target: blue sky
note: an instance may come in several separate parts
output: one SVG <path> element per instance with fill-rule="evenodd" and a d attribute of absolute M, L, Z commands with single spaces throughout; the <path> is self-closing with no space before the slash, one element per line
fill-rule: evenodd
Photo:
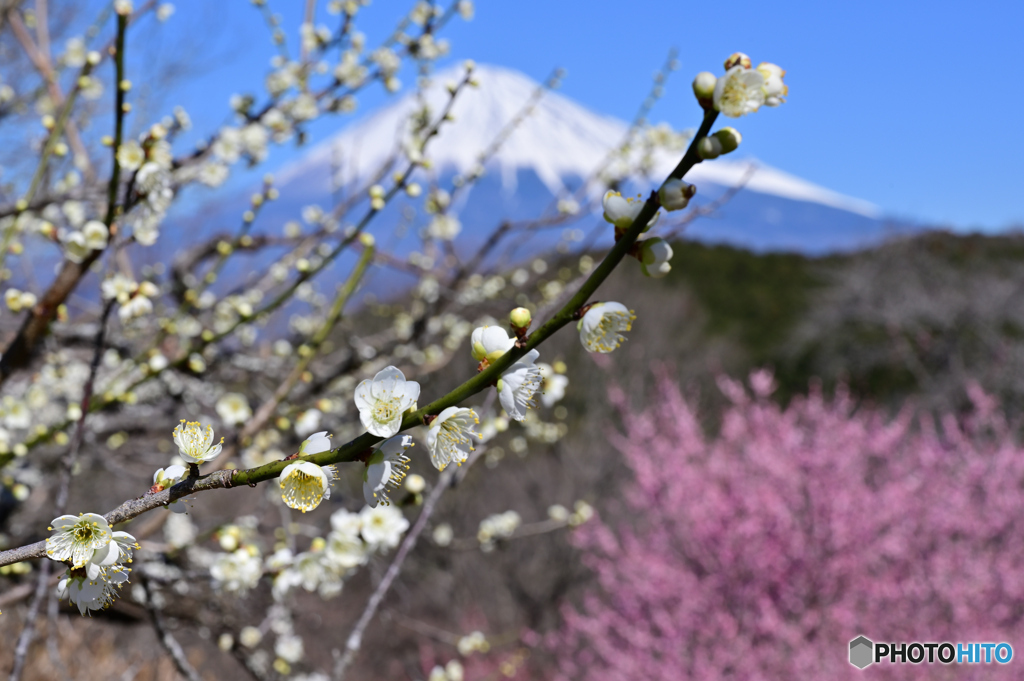
<path fill-rule="evenodd" d="M 733 123 L 745 135 L 742 151 L 776 167 L 832 189 L 876 203 L 891 215 L 968 229 L 998 229 L 1024 221 L 1024 186 L 1021 173 L 1024 127 L 1018 125 L 1024 92 L 1015 79 L 1019 33 L 1024 24 L 1024 3 L 977 0 L 971 3 L 862 0 L 855 3 L 785 0 L 701 4 L 676 1 L 635 0 L 631 2 L 524 0 L 500 2 L 481 0 L 471 23 L 455 20 L 445 32 L 453 46 L 450 62 L 468 58 L 515 68 L 540 81 L 558 65 L 568 70 L 561 92 L 594 110 L 623 118 L 631 117 L 671 46 L 678 48 L 681 65 L 651 117 L 684 129 L 700 121 L 688 84 L 698 70 L 720 71 L 723 59 L 736 49 L 787 68 L 790 102 L 778 109 L 767 109 Z M 181 0 L 154 48 L 164 61 L 179 58 L 181 40 L 191 40 L 202 67 L 173 90 L 174 102 L 185 104 L 200 127 L 220 124 L 226 109 L 226 95 L 235 90 L 259 92 L 266 64 L 274 52 L 260 14 L 246 1 Z M 371 46 L 385 36 L 411 2 L 376 0 L 360 14 L 360 26 Z M 282 14 L 293 42 L 304 1 L 268 0 L 272 10 Z M 388 99 L 379 87 L 360 100 L 359 116 Z M 333 117 L 329 126 L 314 128 L 314 141 L 349 122 Z M 286 149 L 271 156 L 268 170 L 296 155 Z"/>

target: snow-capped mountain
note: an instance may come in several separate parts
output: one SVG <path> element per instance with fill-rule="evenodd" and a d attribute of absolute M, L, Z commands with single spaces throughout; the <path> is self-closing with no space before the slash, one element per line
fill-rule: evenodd
<path fill-rule="evenodd" d="M 735 160 L 731 157 L 697 165 L 686 178 L 698 187 L 698 199 L 708 202 L 746 179 L 745 188 L 711 218 L 697 221 L 688 228 L 687 236 L 709 241 L 726 242 L 759 250 L 795 250 L 813 254 L 866 246 L 907 228 L 886 223 L 878 206 L 819 186 L 752 159 Z M 590 111 L 555 91 L 544 94 L 531 114 L 511 134 L 487 165 L 487 172 L 455 208 L 463 225 L 463 239 L 483 238 L 501 218 L 520 219 L 539 216 L 565 188 L 575 189 L 601 165 L 610 150 L 621 141 L 629 128 L 625 122 Z M 449 97 L 445 85 L 460 78 L 460 70 L 437 74 L 422 100 L 410 93 L 312 147 L 302 159 L 283 168 L 277 175 L 286 204 L 328 203 L 333 177 L 340 185 L 363 186 L 400 148 L 412 114 L 426 103 L 435 116 L 442 110 Z M 469 172 L 478 162 L 479 156 L 530 99 L 539 85 L 520 73 L 496 66 L 478 66 L 474 75 L 480 86 L 461 92 L 452 109 L 454 123 L 445 125 L 427 149 L 433 172 L 442 179 Z M 651 179 L 663 177 L 679 159 L 666 153 L 655 155 Z M 752 163 L 757 169 L 748 175 Z"/>

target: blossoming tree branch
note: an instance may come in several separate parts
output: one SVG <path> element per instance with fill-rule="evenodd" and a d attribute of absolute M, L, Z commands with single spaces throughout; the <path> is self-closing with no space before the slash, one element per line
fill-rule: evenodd
<path fill-rule="evenodd" d="M 463 0 L 444 7 L 423 1 L 372 51 L 355 25 L 363 3 L 329 1 L 326 11 L 340 20 L 336 29 L 316 24 L 311 2 L 295 55 L 276 17 L 258 1 L 280 54 L 273 59 L 264 97 L 234 95 L 231 124 L 201 139 L 192 151 L 180 148 L 192 122 L 185 110 L 141 126 L 131 121 L 133 85 L 127 77 L 132 33 L 144 20 L 172 21 L 173 6 L 115 1 L 109 41 L 100 45 L 100 29 L 67 38 L 63 55 L 52 57 L 46 17 L 11 9 L 5 18 L 45 88 L 22 92 L 0 85 L 0 112 L 40 110 L 44 134 L 34 168 L 15 201 L 0 211 L 4 264 L 46 248 L 60 258 L 51 282 L 8 286 L 3 297 L 10 312 L 21 317 L 0 358 L 0 383 L 9 393 L 3 397 L 0 466 L 15 497 L 30 495 L 35 449 L 66 447 L 61 495 L 44 539 L 0 551 L 0 568 L 44 557 L 30 614 L 50 587 L 49 564 L 60 567 L 55 590 L 84 614 L 110 606 L 130 583 L 140 539 L 119 526 L 161 507 L 178 516 L 202 516 L 205 493 L 219 489 L 272 488 L 278 505 L 306 513 L 318 508 L 341 478 L 358 477 L 366 507 L 332 513 L 329 531 L 299 554 L 292 535 L 264 560 L 247 520 L 222 524 L 216 534 L 224 552 L 205 567 L 223 591 L 243 593 L 269 574 L 276 603 L 297 587 L 329 597 L 371 556 L 397 548 L 409 524 L 399 507 L 405 494 L 416 500 L 431 483 L 409 468 L 422 455 L 439 471 L 464 466 L 512 423 L 556 439 L 561 427 L 536 415 L 562 398 L 570 371 L 562 361 L 541 362 L 544 342 L 572 323 L 586 351 L 603 354 L 620 347 L 636 318 L 627 303 L 594 298 L 610 273 L 633 258 L 646 277 L 663 277 L 671 270 L 672 247 L 656 234 L 661 214 L 685 210 L 698 189 L 684 180 L 694 165 L 737 150 L 742 136 L 732 127 L 713 128 L 720 115 L 735 119 L 785 102 L 784 70 L 737 53 L 726 59 L 723 73 L 699 72 L 692 85 L 702 119 L 691 134 L 643 127 L 647 103 L 624 141 L 578 192 L 560 197 L 553 212 L 528 225 L 498 224 L 472 257 L 460 261 L 450 246 L 462 228 L 452 202 L 483 176 L 488 161 L 561 77 L 553 76 L 479 155 L 477 166 L 446 184 L 431 173 L 431 143 L 453 125 L 452 107 L 469 88 L 486 87 L 469 61 L 437 109 L 423 103 L 409 118 L 400 147 L 371 179 L 330 210 L 311 205 L 277 237 L 254 231 L 266 206 L 281 196 L 271 176 L 252 197 L 234 232 L 198 243 L 166 263 L 144 265 L 132 258 L 159 243 L 169 208 L 189 186 L 219 187 L 239 162 L 262 163 L 270 145 L 302 140 L 312 120 L 352 112 L 358 94 L 375 81 L 395 93 L 402 63 L 412 61 L 423 75 L 450 49 L 439 33 L 453 17 L 472 18 L 472 4 Z M 173 443 L 178 456 L 152 473 L 152 484 L 106 513 L 65 513 L 76 463 L 89 455 L 88 425 L 122 412 L 144 414 L 144 404 L 173 394 L 179 423 L 159 436 Z M 506 280 L 486 258 L 507 237 L 570 221 L 585 209 L 600 210 L 615 242 L 599 262 L 584 254 L 577 277 L 546 286 L 543 304 L 524 299 L 513 310 L 494 303 Z M 338 353 L 336 337 L 354 293 L 379 268 L 411 272 L 417 279 L 412 302 L 387 329 Z M 422 231 L 423 250 L 406 257 L 387 252 L 370 232 L 398 197 L 422 201 L 431 223 Z M 481 522 L 480 543 L 582 523 L 591 513 L 581 502 L 572 514 L 559 505 L 538 528 L 522 527 L 514 511 Z M 614 191 L 648 162 L 637 149 L 675 152 L 678 164 L 659 186 L 633 197 Z M 107 158 L 89 158 L 78 109 L 101 100 L 108 87 L 113 133 L 101 137 Z M 474 363 L 475 375 L 443 395 L 406 376 L 410 364 L 420 380 L 457 358 Z M 301 303 L 313 312 L 291 317 L 292 340 L 275 338 L 270 362 L 246 353 L 266 325 Z M 145 576 L 142 598 L 169 653 L 186 676 L 189 668 L 160 619 L 155 577 Z M 301 657 L 301 642 L 281 624 L 274 668 L 281 675 Z M 99 330 L 87 346 L 89 363 L 52 348 L 89 323 Z M 239 369 L 272 378 L 269 388 L 250 395 L 228 388 Z M 332 297 L 313 286 L 330 267 L 351 260 L 351 270 Z M 207 385 L 216 385 L 216 410 L 225 432 L 198 421 Z M 221 286 L 239 255 L 264 255 L 241 282 Z M 76 295 L 103 302 L 103 315 L 74 314 Z M 30 645 L 32 613 L 17 646 L 16 671 Z M 264 632 L 249 627 L 237 634 L 244 648 L 254 649 Z M 535 275 L 519 267 L 508 278 L 518 287 Z M 116 431 L 105 442 L 113 450 L 128 436 Z M 319 427 L 326 415 L 337 415 L 337 429 Z M 280 434 L 292 430 L 303 439 L 294 447 Z M 453 537 L 434 531 L 437 545 L 449 544 Z M 312 369 L 317 361 L 331 367 L 323 376 Z M 417 84 L 421 94 L 431 86 L 426 76 Z M 487 396 L 483 406 L 469 403 L 479 393 Z M 239 650 L 232 634 L 225 649 Z"/>

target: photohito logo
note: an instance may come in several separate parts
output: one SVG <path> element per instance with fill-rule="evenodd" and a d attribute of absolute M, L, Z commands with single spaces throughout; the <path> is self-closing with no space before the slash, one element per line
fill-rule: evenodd
<path fill-rule="evenodd" d="M 849 642 L 849 662 L 858 668 L 863 669 L 872 664 L 887 661 L 891 664 L 905 663 L 918 664 L 922 663 L 961 664 L 993 663 L 1006 664 L 1012 660 L 1013 654 L 1012 646 L 1007 643 L 923 643 L 919 642 L 905 643 L 876 643 L 862 635 Z"/>

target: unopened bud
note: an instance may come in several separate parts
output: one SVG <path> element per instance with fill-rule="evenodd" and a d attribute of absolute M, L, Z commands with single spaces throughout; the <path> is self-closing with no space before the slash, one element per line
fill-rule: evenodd
<path fill-rule="evenodd" d="M 362 245 L 366 248 L 370 248 L 375 245 L 375 241 L 374 236 L 370 234 L 365 232 L 361 232 L 359 236 L 359 240 Z"/>
<path fill-rule="evenodd" d="M 642 242 L 639 257 L 642 264 L 642 270 L 645 276 L 656 278 L 664 277 L 671 269 L 670 261 L 673 254 L 672 248 L 665 240 L 658 237 L 653 237 Z"/>
<path fill-rule="evenodd" d="M 520 329 L 525 329 L 529 327 L 532 322 L 532 317 L 531 313 L 527 308 L 521 307 L 516 307 L 510 314 L 510 320 L 512 327 Z"/>
<path fill-rule="evenodd" d="M 710 72 L 705 71 L 698 73 L 693 82 L 693 90 L 698 101 L 712 100 L 717 80 L 716 76 Z"/>
<path fill-rule="evenodd" d="M 737 149 L 742 140 L 742 136 L 738 131 L 731 127 L 726 127 L 714 133 L 713 137 L 718 140 L 721 146 L 721 154 L 727 154 Z"/>
<path fill-rule="evenodd" d="M 668 211 L 680 210 L 687 207 L 689 201 L 696 193 L 696 187 L 678 179 L 673 178 L 665 182 L 663 186 L 659 189 L 659 200 L 662 206 Z"/>
<path fill-rule="evenodd" d="M 741 52 L 736 52 L 729 56 L 724 63 L 725 69 L 727 71 L 737 65 L 741 66 L 745 69 L 750 69 L 752 65 L 750 58 L 745 54 Z"/>
<path fill-rule="evenodd" d="M 697 150 L 700 157 L 704 160 L 710 160 L 718 157 L 722 152 L 722 142 L 716 137 L 712 136 L 703 138 L 698 144 Z"/>

